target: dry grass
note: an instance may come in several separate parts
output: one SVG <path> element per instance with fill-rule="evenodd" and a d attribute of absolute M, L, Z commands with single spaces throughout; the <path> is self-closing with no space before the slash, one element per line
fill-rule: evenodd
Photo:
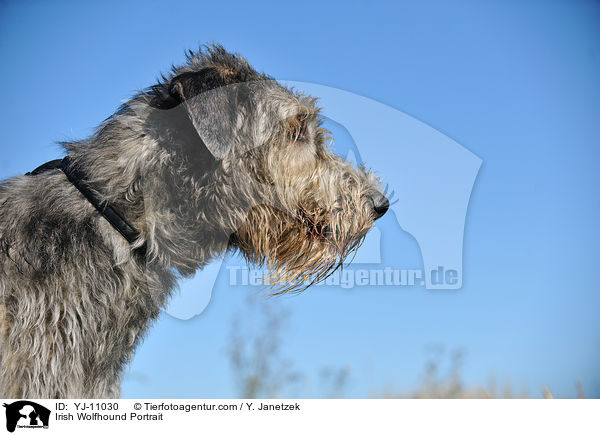
<path fill-rule="evenodd" d="M 291 360 L 282 356 L 281 345 L 283 335 L 287 330 L 288 311 L 276 311 L 273 305 L 260 296 L 248 297 L 246 312 L 239 314 L 233 321 L 229 350 L 229 358 L 239 397 L 247 398 L 268 398 L 304 396 L 309 397 L 338 398 L 344 397 L 349 383 L 352 379 L 351 366 L 321 368 L 317 381 L 319 394 L 311 394 L 309 376 L 294 369 Z M 371 398 L 462 399 L 494 399 L 533 398 L 526 389 L 520 389 L 517 393 L 509 381 L 500 390 L 494 378 L 489 379 L 487 386 L 477 385 L 467 385 L 462 378 L 462 367 L 465 357 L 465 350 L 459 349 L 446 353 L 441 345 L 431 348 L 432 353 L 425 365 L 420 386 L 414 391 L 405 392 L 394 390 L 384 390 L 371 394 Z M 548 399 L 555 397 L 548 387 L 542 386 L 539 391 L 542 397 Z M 583 387 L 580 381 L 576 381 L 577 398 L 585 398 Z"/>

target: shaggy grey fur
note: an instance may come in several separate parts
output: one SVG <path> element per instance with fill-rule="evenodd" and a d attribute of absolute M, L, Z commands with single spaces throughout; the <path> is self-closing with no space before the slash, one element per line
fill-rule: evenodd
<path fill-rule="evenodd" d="M 186 65 L 174 69 L 156 85 L 138 94 L 105 121 L 89 139 L 63 145 L 94 191 L 121 212 L 140 233 L 140 238 L 131 245 L 105 220 L 59 170 L 8 179 L 0 184 L 0 396 L 15 398 L 118 397 L 124 368 L 162 306 L 166 303 L 180 276 L 189 276 L 214 257 L 235 249 L 253 263 L 267 266 L 272 273 L 270 284 L 275 292 L 298 291 L 330 274 L 360 243 L 375 219 L 387 211 L 387 200 L 380 192 L 379 181 L 365 170 L 355 168 L 329 151 L 314 99 L 289 90 L 267 76 L 256 72 L 244 58 L 216 46 L 190 53 Z"/>

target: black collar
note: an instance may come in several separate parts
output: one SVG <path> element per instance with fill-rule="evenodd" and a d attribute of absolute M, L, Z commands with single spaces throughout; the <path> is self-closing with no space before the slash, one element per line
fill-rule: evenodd
<path fill-rule="evenodd" d="M 134 227 L 107 201 L 103 199 L 93 190 L 89 186 L 85 179 L 85 175 L 73 162 L 69 156 L 61 160 L 54 160 L 46 163 L 37 168 L 33 171 L 26 174 L 28 176 L 34 176 L 50 170 L 60 170 L 65 174 L 67 178 L 96 209 L 131 245 L 139 238 L 140 232 Z"/>

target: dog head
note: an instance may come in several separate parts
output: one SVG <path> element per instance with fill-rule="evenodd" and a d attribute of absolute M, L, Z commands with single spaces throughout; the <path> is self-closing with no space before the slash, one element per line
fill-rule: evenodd
<path fill-rule="evenodd" d="M 198 172 L 191 171 L 199 191 L 194 195 L 203 199 L 201 224 L 227 231 L 229 248 L 239 250 L 249 262 L 267 266 L 271 272 L 270 283 L 278 292 L 301 289 L 326 278 L 359 246 L 376 219 L 387 211 L 389 204 L 382 192 L 379 180 L 362 167 L 356 168 L 332 152 L 328 145 L 329 132 L 323 128 L 316 99 L 288 89 L 269 77 L 254 70 L 242 56 L 229 53 L 219 46 L 213 46 L 203 51 L 190 53 L 187 64 L 178 68 L 156 89 L 151 104 L 162 111 L 162 121 L 177 139 L 171 141 Z"/>

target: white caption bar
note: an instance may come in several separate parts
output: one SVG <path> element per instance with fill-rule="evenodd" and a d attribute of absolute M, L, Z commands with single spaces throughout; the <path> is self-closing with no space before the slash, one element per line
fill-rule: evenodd
<path fill-rule="evenodd" d="M 458 433 L 463 434 L 530 434 L 534 433 L 555 434 L 575 433 L 579 434 L 600 434 L 600 402 L 596 400 L 327 400 L 164 400 L 129 399 L 125 400 L 3 400 L 5 407 L 0 409 L 0 433 L 48 435 L 53 434 L 130 434 L 199 433 L 222 434 L 237 433 L 266 435 L 271 434 L 400 434 Z"/>

